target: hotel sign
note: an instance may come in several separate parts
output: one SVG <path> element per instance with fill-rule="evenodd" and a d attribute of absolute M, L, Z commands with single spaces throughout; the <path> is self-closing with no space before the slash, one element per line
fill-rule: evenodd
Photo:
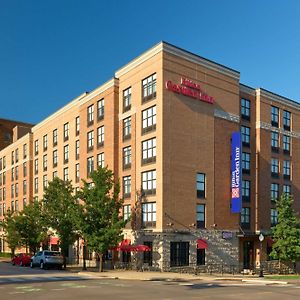
<path fill-rule="evenodd" d="M 241 192 L 242 188 L 241 185 L 242 179 L 241 181 L 242 176 L 241 169 L 241 137 L 240 132 L 233 132 L 232 134 L 231 151 L 231 212 L 234 213 L 240 213 L 241 211 L 242 202 L 241 198 Z"/>
<path fill-rule="evenodd" d="M 175 93 L 181 94 L 192 98 L 212 104 L 214 103 L 214 99 L 213 97 L 208 95 L 204 92 L 202 90 L 200 86 L 200 84 L 196 83 L 189 79 L 182 77 L 181 78 L 181 82 L 180 84 L 174 83 L 171 81 L 166 81 L 166 89 Z"/>

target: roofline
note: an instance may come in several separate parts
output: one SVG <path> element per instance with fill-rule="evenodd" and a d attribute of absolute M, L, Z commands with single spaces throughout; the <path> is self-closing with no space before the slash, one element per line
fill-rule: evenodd
<path fill-rule="evenodd" d="M 147 60 L 161 52 L 166 52 L 177 56 L 192 62 L 203 66 L 207 68 L 218 72 L 228 76 L 237 80 L 239 80 L 240 76 L 240 72 L 215 62 L 202 57 L 198 55 L 178 47 L 166 42 L 162 41 L 157 44 L 134 59 L 115 72 L 115 76 L 118 78 L 133 69 Z"/>
<path fill-rule="evenodd" d="M 35 126 L 35 124 L 25 122 L 21 121 L 13 120 L 12 119 L 0 118 L 0 123 L 2 120 L 5 121 L 19 123 L 20 125 L 24 125 Z"/>
<path fill-rule="evenodd" d="M 256 95 L 256 89 L 254 88 L 241 83 L 240 84 L 240 92 L 241 92 L 254 96 Z"/>
<path fill-rule="evenodd" d="M 6 146 L 6 147 L 1 150 L 0 151 L 1 156 L 2 156 L 2 152 L 5 152 L 10 151 L 10 148 L 13 148 L 18 146 L 23 143 L 24 143 L 24 141 L 29 139 L 29 141 L 32 135 L 32 134 L 33 133 L 29 132 L 27 133 L 23 136 L 10 144 Z"/>

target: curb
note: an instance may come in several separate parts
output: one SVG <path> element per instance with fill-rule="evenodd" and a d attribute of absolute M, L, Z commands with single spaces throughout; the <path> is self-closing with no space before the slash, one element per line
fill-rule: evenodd
<path fill-rule="evenodd" d="M 286 285 L 289 283 L 285 281 L 279 281 L 267 280 L 261 279 L 259 280 L 243 279 L 242 282 L 260 283 L 266 285 L 271 285 L 275 284 Z"/>

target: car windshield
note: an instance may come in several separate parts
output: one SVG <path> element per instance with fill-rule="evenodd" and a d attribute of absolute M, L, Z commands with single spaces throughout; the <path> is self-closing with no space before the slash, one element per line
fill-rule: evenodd
<path fill-rule="evenodd" d="M 60 256 L 60 252 L 46 251 L 45 250 L 45 254 L 44 252 L 45 256 Z"/>

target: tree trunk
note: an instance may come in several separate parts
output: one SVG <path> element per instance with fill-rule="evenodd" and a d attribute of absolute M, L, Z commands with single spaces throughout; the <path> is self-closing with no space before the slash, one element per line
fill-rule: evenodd
<path fill-rule="evenodd" d="M 99 272 L 103 272 L 103 254 L 101 253 L 97 254 L 99 255 Z"/>

